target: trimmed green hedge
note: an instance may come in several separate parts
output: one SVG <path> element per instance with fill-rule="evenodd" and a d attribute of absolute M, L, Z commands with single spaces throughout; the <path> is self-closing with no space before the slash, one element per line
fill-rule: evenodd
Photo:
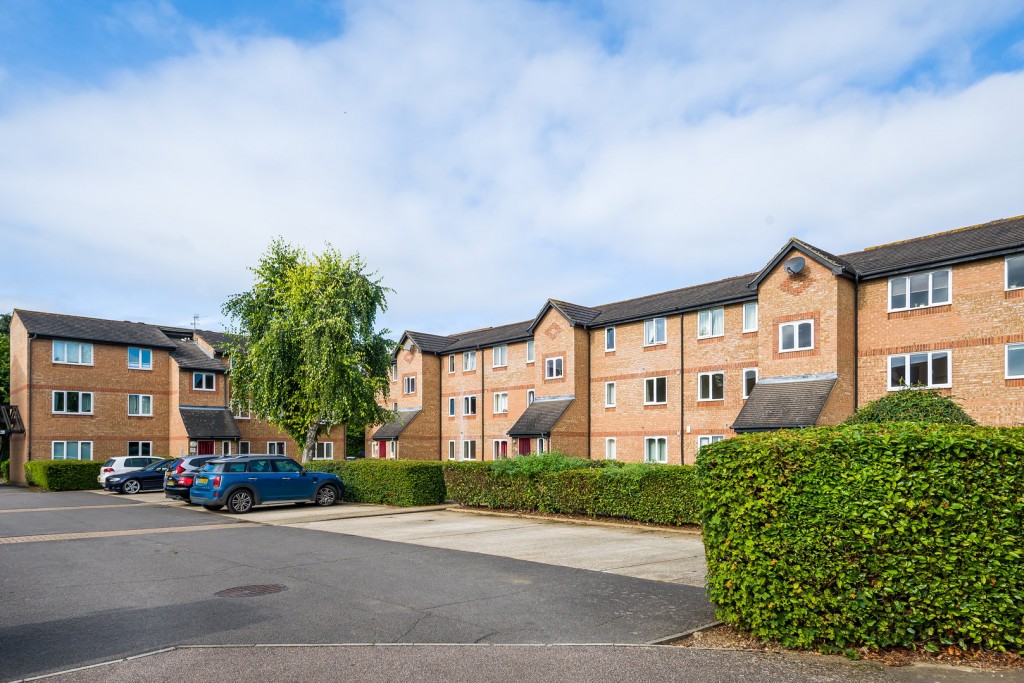
<path fill-rule="evenodd" d="M 853 647 L 922 646 L 930 651 L 949 644 L 1021 651 L 1024 633 L 1024 430 L 929 424 L 893 423 L 885 425 L 857 425 L 746 435 L 704 447 L 696 463 L 702 485 L 703 527 L 708 566 L 707 587 L 720 619 L 763 638 L 779 640 L 784 646 L 839 651 Z"/>
<path fill-rule="evenodd" d="M 6 482 L 10 482 L 10 460 L 8 459 L 0 462 L 0 475 Z"/>
<path fill-rule="evenodd" d="M 102 488 L 97 480 L 104 462 L 98 461 L 56 460 L 37 460 L 24 464 L 27 482 L 49 491 L 63 491 L 97 489 Z"/>
<path fill-rule="evenodd" d="M 441 504 L 446 500 L 446 494 L 441 462 L 430 461 L 364 459 L 351 461 L 318 461 L 305 463 L 306 469 L 333 473 L 339 476 L 345 487 L 343 499 L 350 502 L 384 504 L 404 507 Z"/>
<path fill-rule="evenodd" d="M 580 460 L 584 464 L 571 467 L 558 466 L 554 471 L 538 470 L 537 456 L 523 456 L 510 461 L 445 463 L 444 472 L 449 498 L 462 504 L 500 509 L 622 518 L 671 525 L 696 524 L 700 516 L 696 471 L 690 466 L 627 464 Z M 505 463 L 524 461 L 516 466 Z"/>
<path fill-rule="evenodd" d="M 858 410 L 843 423 L 848 424 L 906 422 L 975 425 L 977 424 L 952 397 L 943 394 L 938 390 L 920 388 L 914 387 L 889 393 L 877 400 L 870 402 Z"/>

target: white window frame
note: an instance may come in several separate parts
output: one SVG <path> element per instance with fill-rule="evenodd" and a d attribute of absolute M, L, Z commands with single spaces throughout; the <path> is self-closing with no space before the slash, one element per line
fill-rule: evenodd
<path fill-rule="evenodd" d="M 242 409 L 242 404 L 238 403 L 233 409 L 233 416 L 236 420 L 239 419 L 243 419 L 247 420 L 251 419 L 250 408 L 247 403 L 246 408 Z"/>
<path fill-rule="evenodd" d="M 51 395 L 51 413 L 63 415 L 93 415 L 95 407 L 94 403 L 95 399 L 93 392 L 54 390 Z M 69 394 L 78 394 L 79 411 L 70 411 L 67 409 L 69 404 L 68 397 Z M 57 395 L 63 396 L 64 410 L 57 410 Z M 81 410 L 84 396 L 88 396 L 89 410 Z"/>
<path fill-rule="evenodd" d="M 1004 279 L 1005 291 L 1011 291 L 1024 289 L 1024 282 L 1017 286 L 1011 286 L 1009 275 L 1009 271 L 1010 261 L 1015 261 L 1019 259 L 1024 265 L 1024 254 L 1019 254 L 1015 255 L 1011 255 L 1006 257 L 1004 261 Z"/>
<path fill-rule="evenodd" d="M 398 448 L 397 441 L 398 440 L 392 439 L 387 441 L 388 444 L 387 449 L 387 459 L 397 459 L 397 452 Z"/>
<path fill-rule="evenodd" d="M 889 278 L 887 292 L 887 312 L 896 312 L 950 305 L 953 300 L 953 280 L 951 268 L 942 268 L 931 271 L 920 272 Z M 928 291 L 929 303 L 923 306 L 910 307 L 910 278 L 918 275 L 927 275 L 929 280 Z M 948 300 L 941 302 L 933 301 L 934 293 L 933 278 L 935 273 L 947 272 L 948 292 Z M 893 283 L 899 280 L 905 281 L 905 289 L 906 305 L 898 308 L 892 307 Z"/>
<path fill-rule="evenodd" d="M 815 328 L 814 319 L 804 319 L 802 320 L 790 321 L 779 324 L 778 340 L 779 346 L 779 353 L 789 353 L 812 350 L 815 348 Z M 811 328 L 811 346 L 803 347 L 799 345 L 799 326 L 805 323 L 809 323 Z M 783 330 L 787 327 L 793 327 L 793 331 L 794 347 L 790 349 L 783 348 Z"/>
<path fill-rule="evenodd" d="M 316 449 L 312 459 L 317 460 L 333 460 L 333 449 L 334 445 L 333 442 L 327 441 L 318 441 L 316 444 Z"/>
<path fill-rule="evenodd" d="M 645 378 L 644 383 L 644 405 L 666 405 L 668 392 L 667 381 L 667 376 L 658 376 L 654 377 Z M 664 385 L 664 400 L 657 400 L 657 386 L 660 379 Z M 648 396 L 652 396 L 654 400 L 648 400 Z"/>
<path fill-rule="evenodd" d="M 222 455 L 231 455 L 231 441 L 227 440 L 222 440 Z"/>
<path fill-rule="evenodd" d="M 644 321 L 644 333 L 643 346 L 647 347 L 650 346 L 662 345 L 667 343 L 667 320 L 664 316 L 650 319 Z M 658 337 L 658 324 L 660 320 L 661 338 Z"/>
<path fill-rule="evenodd" d="M 131 440 L 127 442 L 126 453 L 130 457 L 152 457 L 152 441 L 145 441 Z M 134 456 L 131 455 L 131 444 L 138 444 L 138 453 Z M 143 453 L 143 444 L 148 445 L 148 452 Z"/>
<path fill-rule="evenodd" d="M 451 374 L 455 373 L 456 369 L 456 363 L 455 358 L 456 358 L 454 354 L 450 354 L 448 357 L 448 373 Z"/>
<path fill-rule="evenodd" d="M 747 373 L 752 372 L 754 373 L 754 380 L 755 386 L 759 378 L 759 369 L 755 367 L 753 368 L 743 368 L 742 372 L 741 393 L 743 399 L 747 399 L 751 393 L 747 391 L 746 383 L 747 385 Z"/>
<path fill-rule="evenodd" d="M 448 440 L 448 460 L 456 460 L 456 440 Z"/>
<path fill-rule="evenodd" d="M 238 454 L 249 454 L 251 450 L 251 441 L 239 441 Z"/>
<path fill-rule="evenodd" d="M 536 398 L 536 394 L 534 389 L 528 389 L 527 392 L 527 406 L 531 405 L 535 402 Z"/>
<path fill-rule="evenodd" d="M 391 373 L 391 381 L 396 382 L 398 381 L 398 367 L 397 363 L 393 363 L 390 367 Z"/>
<path fill-rule="evenodd" d="M 476 442 L 472 439 L 463 439 L 462 441 L 461 460 L 468 461 L 473 461 L 477 460 L 476 455 Z"/>
<path fill-rule="evenodd" d="M 448 417 L 455 417 L 457 414 L 457 401 L 456 397 L 449 397 L 448 406 Z"/>
<path fill-rule="evenodd" d="M 507 355 L 508 349 L 507 344 L 492 346 L 492 368 L 507 367 Z"/>
<path fill-rule="evenodd" d="M 605 382 L 605 408 L 616 407 L 617 391 L 617 387 L 616 382 L 613 381 L 609 382 Z"/>
<path fill-rule="evenodd" d="M 537 440 L 537 455 L 542 454 L 548 451 L 548 447 L 547 440 L 543 437 L 539 437 Z"/>
<path fill-rule="evenodd" d="M 493 414 L 508 414 L 508 392 L 496 392 L 493 396 Z"/>
<path fill-rule="evenodd" d="M 606 460 L 617 460 L 617 442 L 616 437 L 605 437 L 605 454 L 604 456 Z"/>
<path fill-rule="evenodd" d="M 698 451 L 706 445 L 719 442 L 725 439 L 724 435 L 699 435 L 697 444 L 698 446 Z"/>
<path fill-rule="evenodd" d="M 564 356 L 557 356 L 545 359 L 545 380 L 559 379 L 564 377 Z M 554 373 L 557 369 L 557 374 Z"/>
<path fill-rule="evenodd" d="M 467 351 L 463 353 L 463 371 L 476 371 L 476 351 Z"/>
<path fill-rule="evenodd" d="M 193 372 L 192 386 L 192 390 L 197 391 L 216 391 L 216 373 L 208 372 L 197 372 Z M 205 378 L 208 376 L 213 378 L 212 384 L 213 384 L 212 388 L 196 387 L 196 376 L 200 376 L 204 377 L 202 384 L 205 384 Z"/>
<path fill-rule="evenodd" d="M 463 415 L 477 415 L 477 406 L 476 395 L 467 395 L 463 397 Z"/>
<path fill-rule="evenodd" d="M 697 338 L 702 339 L 722 337 L 725 333 L 725 322 L 724 307 L 715 307 L 698 311 Z M 716 320 L 720 322 L 721 328 L 717 333 L 715 330 L 715 324 Z M 701 330 L 705 328 L 704 318 L 707 319 L 706 327 L 708 331 L 702 335 Z"/>
<path fill-rule="evenodd" d="M 1010 351 L 1019 351 L 1020 353 L 1024 353 L 1024 343 L 1011 343 L 1005 345 L 1005 379 L 1024 379 L 1024 374 L 1015 375 L 1011 375 L 1009 367 Z"/>
<path fill-rule="evenodd" d="M 667 464 L 668 460 L 668 440 L 667 436 L 653 436 L 644 438 L 644 462 L 652 464 Z M 664 455 L 663 459 L 650 460 L 649 455 L 649 442 L 664 442 L 664 447 L 663 451 Z"/>
<path fill-rule="evenodd" d="M 492 459 L 496 460 L 503 459 L 508 457 L 508 449 L 509 439 L 494 439 L 492 442 Z M 505 455 L 501 454 L 500 444 L 505 444 Z"/>
<path fill-rule="evenodd" d="M 138 416 L 153 417 L 153 395 L 137 394 L 128 394 L 128 416 Z M 137 397 L 138 412 L 131 412 L 132 397 Z M 149 412 L 143 412 L 143 407 L 144 399 L 149 398 Z"/>
<path fill-rule="evenodd" d="M 93 441 L 79 441 L 72 440 L 68 441 L 51 441 L 51 460 L 92 460 L 93 448 Z M 67 458 L 67 444 L 75 444 L 79 458 Z M 82 457 L 82 445 L 88 445 L 89 455 L 86 459 Z M 57 444 L 61 444 L 63 454 L 61 458 L 56 458 Z"/>
<path fill-rule="evenodd" d="M 940 350 L 902 354 L 895 354 L 888 356 L 886 365 L 887 375 L 887 391 L 896 391 L 911 387 L 911 385 L 892 386 L 892 379 L 893 359 L 899 358 L 904 359 L 907 378 L 909 378 L 910 372 L 911 356 L 928 355 L 927 367 L 928 381 L 922 388 L 932 389 L 937 388 L 952 388 L 953 366 L 951 349 L 940 349 Z M 947 370 L 948 382 L 941 384 L 932 383 L 933 367 L 933 357 L 937 354 L 945 354 L 947 359 Z"/>
<path fill-rule="evenodd" d="M 285 441 L 268 441 L 267 448 L 267 453 L 271 455 L 287 455 L 287 445 Z M 273 447 L 273 453 L 272 450 L 272 445 Z"/>
<path fill-rule="evenodd" d="M 127 366 L 129 369 L 148 370 L 152 371 L 152 349 L 141 347 L 128 347 L 127 354 Z M 134 365 L 132 362 L 132 351 L 138 352 L 138 360 Z M 145 361 L 148 354 L 148 362 Z"/>
<path fill-rule="evenodd" d="M 711 371 L 707 372 L 698 373 L 698 396 L 697 400 L 700 402 L 721 401 L 725 400 L 725 371 Z M 712 378 L 716 375 L 722 375 L 722 396 L 719 398 L 713 398 L 713 390 L 714 384 L 713 379 L 709 379 L 708 387 L 709 389 L 709 396 L 706 398 L 702 397 L 702 378 L 707 377 Z"/>
<path fill-rule="evenodd" d="M 51 355 L 52 362 L 58 364 L 94 366 L 94 347 L 92 343 L 69 340 L 56 340 L 52 340 Z M 68 345 L 77 345 L 78 355 L 78 360 L 68 360 Z M 57 351 L 58 345 L 62 345 L 64 360 L 59 360 Z M 86 350 L 88 351 L 88 362 L 82 360 Z"/>
<path fill-rule="evenodd" d="M 605 351 L 616 351 L 616 330 L 615 326 L 610 326 L 605 328 Z"/>
<path fill-rule="evenodd" d="M 526 347 L 526 360 L 527 364 L 535 362 L 535 344 L 534 340 L 528 340 Z"/>
<path fill-rule="evenodd" d="M 743 333 L 756 332 L 759 328 L 758 317 L 759 313 L 758 302 L 747 302 L 743 304 Z M 752 307 L 753 313 L 753 327 L 748 327 L 747 323 L 748 321 L 748 309 Z"/>
<path fill-rule="evenodd" d="M 416 394 L 416 375 L 411 375 L 403 378 L 403 393 L 408 395 L 409 394 Z"/>

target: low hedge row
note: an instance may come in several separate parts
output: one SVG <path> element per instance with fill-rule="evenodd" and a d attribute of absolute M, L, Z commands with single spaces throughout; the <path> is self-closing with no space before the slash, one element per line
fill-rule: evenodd
<path fill-rule="evenodd" d="M 399 506 L 415 506 L 439 504 L 445 502 L 446 494 L 441 462 L 431 461 L 362 459 L 350 461 L 320 461 L 305 463 L 307 469 L 334 473 L 342 480 L 345 489 L 343 499 L 350 502 L 372 503 Z"/>
<path fill-rule="evenodd" d="M 445 463 L 444 474 L 449 498 L 462 504 L 500 509 L 622 518 L 669 525 L 693 524 L 699 521 L 699 501 L 696 472 L 691 466 L 626 464 L 582 460 L 579 466 L 548 471 L 518 471 L 501 461 L 481 463 Z M 536 455 L 513 460 L 535 460 Z M 528 469 L 535 469 L 534 463 Z"/>
<path fill-rule="evenodd" d="M 97 480 L 103 463 L 99 461 L 55 460 L 28 461 L 24 466 L 26 477 L 29 484 L 38 486 L 48 491 L 63 491 L 96 489 L 101 488 Z"/>
<path fill-rule="evenodd" d="M 923 647 L 931 651 L 949 645 L 1021 650 L 1024 636 L 1024 430 L 894 422 L 886 425 L 856 425 L 748 435 L 726 440 L 703 449 L 696 465 L 702 486 L 703 528 L 708 567 L 707 587 L 720 619 L 764 638 L 779 640 L 784 646 L 839 651 L 853 647 Z"/>
<path fill-rule="evenodd" d="M 2 477 L 5 482 L 10 482 L 10 460 L 8 459 L 0 462 L 0 477 Z"/>

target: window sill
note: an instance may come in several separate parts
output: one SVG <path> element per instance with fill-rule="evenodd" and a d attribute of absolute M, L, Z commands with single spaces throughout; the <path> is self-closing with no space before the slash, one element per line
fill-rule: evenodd
<path fill-rule="evenodd" d="M 895 392 L 905 390 L 952 390 L 952 384 L 936 385 L 905 386 L 893 387 L 888 387 L 887 392 Z"/>
<path fill-rule="evenodd" d="M 919 316 L 936 314 L 946 312 L 952 307 L 952 303 L 945 303 L 928 306 L 906 309 L 887 310 L 887 314 L 888 320 L 909 318 Z"/>

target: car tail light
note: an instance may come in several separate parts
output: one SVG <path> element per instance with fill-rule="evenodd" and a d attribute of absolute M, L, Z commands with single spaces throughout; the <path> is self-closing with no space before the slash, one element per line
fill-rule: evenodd
<path fill-rule="evenodd" d="M 193 486 L 193 477 L 183 477 L 177 482 L 183 486 Z"/>
<path fill-rule="evenodd" d="M 182 463 L 178 463 L 175 469 L 175 472 L 179 474 L 184 473 L 185 469 Z"/>
<path fill-rule="evenodd" d="M 102 468 L 104 469 L 102 471 L 105 473 L 113 472 L 115 471 L 114 468 L 108 468 L 110 467 L 106 468 Z"/>
<path fill-rule="evenodd" d="M 221 483 L 221 476 L 218 475 L 213 477 L 213 487 L 215 488 L 219 488 Z"/>

